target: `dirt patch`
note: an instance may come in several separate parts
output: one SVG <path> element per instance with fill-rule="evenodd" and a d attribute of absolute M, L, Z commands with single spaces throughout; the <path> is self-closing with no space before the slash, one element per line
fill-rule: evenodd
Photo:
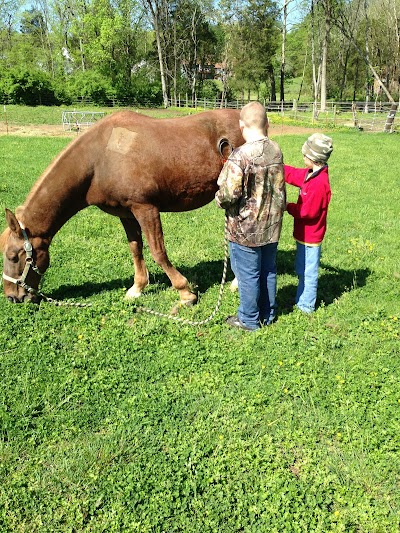
<path fill-rule="evenodd" d="M 41 136 L 64 137 L 73 137 L 77 135 L 77 132 L 68 131 L 64 131 L 63 126 L 61 125 L 15 125 L 9 124 L 7 128 L 4 123 L 0 123 L 0 135 L 4 135 L 29 136 Z"/>
<path fill-rule="evenodd" d="M 296 135 L 306 135 L 308 136 L 316 132 L 321 131 L 321 128 L 315 128 L 298 126 L 280 125 L 270 125 L 269 131 L 269 135 L 272 137 L 278 135 L 287 135 L 291 134 Z"/>
<path fill-rule="evenodd" d="M 65 131 L 62 125 L 15 125 L 9 124 L 8 129 L 4 123 L 0 123 L 0 135 L 33 136 L 67 137 L 73 138 L 80 134 L 76 131 Z M 269 129 L 269 133 L 271 137 L 288 134 L 309 135 L 319 129 L 317 128 L 312 128 L 283 125 L 276 125 L 272 124 Z"/>

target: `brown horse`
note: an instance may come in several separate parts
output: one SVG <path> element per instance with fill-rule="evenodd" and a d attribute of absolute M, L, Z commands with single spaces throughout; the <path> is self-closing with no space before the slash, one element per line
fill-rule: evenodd
<path fill-rule="evenodd" d="M 169 261 L 165 247 L 159 212 L 175 212 L 196 209 L 211 201 L 217 189 L 216 181 L 228 151 L 244 142 L 239 127 L 239 110 L 215 110 L 191 116 L 172 119 L 155 119 L 129 111 L 117 112 L 106 117 L 69 144 L 48 167 L 32 188 L 24 204 L 16 210 L 16 215 L 6 209 L 8 227 L 0 237 L 0 249 L 4 249 L 4 292 L 11 302 L 39 301 L 38 288 L 41 277 L 49 265 L 49 247 L 54 236 L 73 215 L 89 205 L 95 205 L 108 213 L 119 217 L 125 230 L 133 258 L 135 272 L 133 285 L 127 292 L 127 298 L 139 297 L 148 282 L 148 273 L 143 256 L 142 230 L 155 262 L 163 268 L 184 304 L 194 303 L 197 297 L 189 290 L 188 281 Z"/>

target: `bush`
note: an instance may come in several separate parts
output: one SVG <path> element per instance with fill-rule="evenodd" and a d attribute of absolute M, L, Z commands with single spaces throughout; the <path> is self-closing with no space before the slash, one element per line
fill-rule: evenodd
<path fill-rule="evenodd" d="M 130 95 L 135 101 L 158 106 L 162 104 L 162 89 L 160 81 L 152 77 L 147 69 L 142 69 L 131 77 L 130 91 Z"/>
<path fill-rule="evenodd" d="M 109 79 L 94 71 L 76 72 L 67 79 L 67 91 L 70 98 L 74 100 L 81 98 L 87 99 L 98 105 L 104 105 L 111 99 L 115 98 L 115 92 Z"/>
<path fill-rule="evenodd" d="M 34 106 L 39 105 L 59 105 L 61 102 L 57 97 L 49 75 L 39 70 L 11 70 L 1 77 L 0 84 L 0 97 L 5 101 L 12 104 L 21 104 Z"/>
<path fill-rule="evenodd" d="M 205 99 L 211 100 L 220 98 L 221 91 L 218 82 L 215 80 L 204 80 L 200 89 L 198 96 L 202 98 L 207 98 Z"/>

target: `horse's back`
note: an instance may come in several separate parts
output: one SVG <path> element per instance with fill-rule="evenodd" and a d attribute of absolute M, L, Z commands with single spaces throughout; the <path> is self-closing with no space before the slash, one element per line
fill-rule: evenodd
<path fill-rule="evenodd" d="M 216 181 L 223 164 L 223 157 L 219 149 L 220 139 L 226 139 L 234 147 L 243 143 L 239 123 L 239 111 L 223 109 L 204 112 L 184 117 L 165 119 L 154 118 L 131 111 L 121 111 L 112 114 L 98 122 L 94 127 L 92 132 L 94 165 L 96 169 L 88 197 L 90 203 L 114 205 L 152 204 L 162 211 L 178 211 L 197 208 L 211 201 L 217 188 Z"/>

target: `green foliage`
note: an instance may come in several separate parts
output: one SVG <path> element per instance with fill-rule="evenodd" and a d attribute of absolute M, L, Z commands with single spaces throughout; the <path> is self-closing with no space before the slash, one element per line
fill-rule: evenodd
<path fill-rule="evenodd" d="M 216 80 L 205 80 L 201 85 L 201 90 L 199 94 L 199 97 L 205 98 L 211 100 L 219 97 L 221 91 L 220 87 L 220 83 Z"/>
<path fill-rule="evenodd" d="M 153 78 L 146 67 L 139 70 L 139 71 L 132 75 L 130 82 L 130 96 L 137 102 L 142 102 L 147 104 L 145 105 L 161 105 L 162 101 L 162 92 L 160 80 Z M 121 88 L 121 96 L 126 96 L 126 88 Z"/>
<path fill-rule="evenodd" d="M 102 75 L 95 71 L 87 71 L 83 72 L 79 71 L 68 77 L 67 84 L 67 90 L 69 95 L 72 100 L 76 99 L 80 97 L 86 98 L 92 101 L 96 104 L 104 104 L 115 95 L 109 78 Z"/>
<path fill-rule="evenodd" d="M 60 103 L 57 97 L 50 78 L 45 72 L 32 69 L 28 70 L 20 69 L 12 69 L 0 75 L 0 93 L 9 103 L 18 104 L 23 104 L 32 106 L 44 104 L 47 105 L 57 105 Z"/>
<path fill-rule="evenodd" d="M 400 290 L 398 223 L 398 205 L 393 200 L 397 177 L 393 170 L 393 157 L 398 145 L 397 135 L 332 132 L 335 149 L 329 163 L 333 195 L 321 266 L 318 309 L 312 317 L 293 312 L 290 305 L 296 286 L 291 218 L 285 216 L 278 258 L 278 296 L 280 312 L 277 324 L 254 333 L 233 330 L 224 324 L 225 316 L 236 311 L 239 297 L 225 289 L 220 313 L 210 325 L 194 328 L 135 312 L 136 303 L 124 303 L 123 296 L 132 279 L 131 259 L 120 221 L 92 207 L 73 217 L 55 237 L 51 246 L 52 263 L 44 279 L 43 291 L 56 298 L 94 303 L 86 309 L 49 306 L 13 305 L 0 296 L 0 531 L 161 532 L 209 533 L 336 532 L 394 533 L 400 530 L 399 468 L 400 394 L 399 384 Z M 180 316 L 196 319 L 207 318 L 217 299 L 223 259 L 223 213 L 212 204 L 196 211 L 162 215 L 170 260 L 200 289 L 199 305 L 179 311 Z M 0 137 L 3 163 L 0 167 L 0 210 L 21 204 L 39 174 L 68 141 L 61 139 Z M 177 295 L 145 249 L 151 281 L 139 304 L 166 312 L 177 303 Z M 277 136 L 287 164 L 302 165 L 301 149 L 305 135 Z M 298 190 L 289 187 L 289 198 L 295 198 Z"/>

